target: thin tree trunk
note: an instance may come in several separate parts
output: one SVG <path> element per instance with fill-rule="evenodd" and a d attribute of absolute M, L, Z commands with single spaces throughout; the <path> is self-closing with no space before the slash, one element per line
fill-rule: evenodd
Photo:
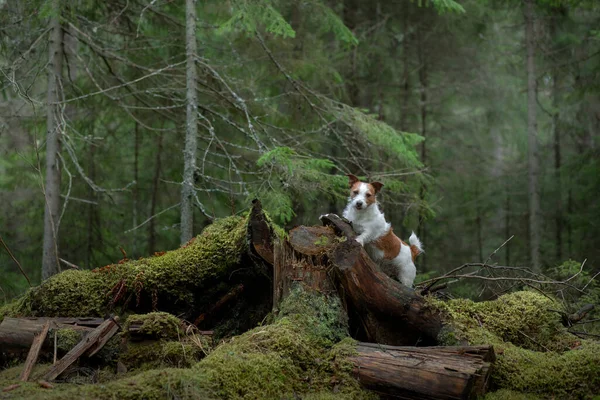
<path fill-rule="evenodd" d="M 561 149 L 559 119 L 560 114 L 559 110 L 558 99 L 559 94 L 558 91 L 559 84 L 558 83 L 559 76 L 557 71 L 555 71 L 553 79 L 553 107 L 554 111 L 553 118 L 554 142 L 555 174 L 555 184 L 558 189 L 556 195 L 556 212 L 555 216 L 556 228 L 556 261 L 559 262 L 562 260 L 562 233 L 563 229 L 562 192 L 561 175 L 560 171 L 561 167 Z"/>
<path fill-rule="evenodd" d="M 181 200 L 181 231 L 180 240 L 181 244 L 188 242 L 193 236 L 193 210 L 194 174 L 196 165 L 197 133 L 197 114 L 198 110 L 197 101 L 197 79 L 196 64 L 195 60 L 197 52 L 196 33 L 196 0 L 186 0 L 186 43 L 187 65 L 187 106 L 186 133 L 184 157 L 184 169 Z"/>
<path fill-rule="evenodd" d="M 530 260 L 531 266 L 534 271 L 539 271 L 541 266 L 540 255 L 541 231 L 540 208 L 539 175 L 539 154 L 537 133 L 536 94 L 535 40 L 534 23 L 534 0 L 525 0 L 526 43 L 527 55 L 527 64 L 528 122 L 528 160 L 529 206 L 529 239 Z"/>
<path fill-rule="evenodd" d="M 139 125 L 136 120 L 134 131 L 134 181 L 135 183 L 132 190 L 133 203 L 132 212 L 132 227 L 136 227 L 138 224 L 138 204 L 139 182 L 138 169 L 139 147 Z M 137 258 L 137 230 L 134 229 L 132 233 L 132 254 L 133 258 Z"/>
<path fill-rule="evenodd" d="M 508 184 L 506 187 L 505 214 L 505 237 L 507 240 L 510 236 L 510 222 L 511 204 Z M 505 244 L 505 265 L 510 265 L 510 242 Z"/>
<path fill-rule="evenodd" d="M 475 192 L 476 204 L 476 219 L 477 233 L 478 253 L 480 262 L 484 262 L 483 255 L 483 249 L 482 226 L 482 221 L 480 201 L 479 184 L 480 183 L 476 182 Z"/>
<path fill-rule="evenodd" d="M 46 173 L 44 190 L 45 200 L 44 231 L 42 267 L 42 279 L 47 279 L 60 271 L 60 265 L 58 259 L 58 221 L 60 209 L 60 193 L 61 173 L 59 164 L 60 138 L 62 127 L 58 118 L 60 107 L 57 103 L 61 100 L 62 50 L 62 29 L 60 23 L 60 13 L 61 7 L 60 0 L 52 0 L 52 16 L 50 20 L 49 54 L 48 67 L 47 108 L 46 164 Z"/>
<path fill-rule="evenodd" d="M 157 150 L 155 163 L 155 167 L 152 186 L 151 204 L 150 211 L 150 216 L 154 216 L 156 211 L 160 175 L 161 163 L 162 144 L 163 136 L 163 132 L 161 131 L 158 138 L 157 145 Z M 149 222 L 149 242 L 148 240 L 149 253 L 153 255 L 156 250 L 156 243 L 155 220 L 153 217 Z"/>
<path fill-rule="evenodd" d="M 403 27 L 402 50 L 403 76 L 403 86 L 401 102 L 400 128 L 403 132 L 408 131 L 407 119 L 410 95 L 409 90 L 410 90 L 409 81 L 409 72 L 410 67 L 409 60 L 409 53 L 410 49 L 409 42 L 409 10 L 410 10 L 408 2 L 405 2 L 403 12 Z"/>
<path fill-rule="evenodd" d="M 86 258 L 87 262 L 86 264 L 89 268 L 92 264 L 92 255 L 95 247 L 94 242 L 95 216 L 96 212 L 95 209 L 96 205 L 91 203 L 88 206 L 88 217 Z M 93 142 L 90 142 L 88 156 L 88 175 L 92 181 L 95 181 L 95 164 L 94 160 L 95 146 Z M 88 186 L 88 199 L 93 202 L 96 200 L 96 194 L 94 190 L 91 186 Z"/>
<path fill-rule="evenodd" d="M 419 74 L 420 87 L 421 119 L 421 134 L 425 139 L 421 145 L 421 160 L 423 164 L 427 164 L 427 119 L 428 115 L 427 108 L 427 93 L 428 87 L 427 62 L 424 50 L 424 44 L 421 39 L 424 35 L 424 33 L 420 27 L 418 37 L 418 57 L 420 65 Z M 422 219 L 418 229 L 418 234 L 422 242 L 426 243 L 426 227 L 424 222 Z M 420 201 L 424 202 L 426 192 L 426 188 L 425 184 L 422 184 L 419 195 Z M 427 258 L 425 254 L 423 254 L 420 263 L 423 269 L 426 270 L 426 262 Z"/>

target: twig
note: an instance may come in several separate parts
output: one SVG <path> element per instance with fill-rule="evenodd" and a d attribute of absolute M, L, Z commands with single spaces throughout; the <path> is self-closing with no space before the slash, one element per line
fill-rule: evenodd
<path fill-rule="evenodd" d="M 585 332 L 575 331 L 568 331 L 571 333 L 577 335 L 577 336 L 582 335 L 598 338 L 600 338 L 600 335 L 598 334 L 593 334 Z"/>
<path fill-rule="evenodd" d="M 524 336 L 530 340 L 534 343 L 541 347 L 547 351 L 549 352 L 552 351 L 545 346 L 535 340 L 523 332 L 519 330 L 518 329 L 518 333 L 522 334 Z"/>
<path fill-rule="evenodd" d="M 76 269 L 81 269 L 80 267 L 61 258 L 59 258 L 59 261 L 71 268 Z"/>
<path fill-rule="evenodd" d="M 30 287 L 32 287 L 31 281 L 16 258 L 14 256 L 0 235 L 0 241 L 12 259 L 17 265 L 23 275 L 26 279 Z"/>
<path fill-rule="evenodd" d="M 513 235 L 509 238 L 503 243 L 495 250 L 490 254 L 484 264 L 487 264 L 497 252 L 501 249 L 513 238 L 514 238 L 514 235 Z"/>
<path fill-rule="evenodd" d="M 161 211 L 150 217 L 140 224 L 128 230 L 123 232 L 124 233 L 128 233 L 137 229 L 141 227 L 156 217 L 174 208 L 178 207 L 182 203 L 177 203 Z"/>

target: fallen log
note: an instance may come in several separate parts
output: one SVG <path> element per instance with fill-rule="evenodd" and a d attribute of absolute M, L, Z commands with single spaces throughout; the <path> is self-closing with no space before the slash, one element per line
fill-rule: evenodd
<path fill-rule="evenodd" d="M 486 392 L 491 371 L 490 365 L 496 359 L 492 346 L 438 347 L 399 347 L 368 343 L 358 343 L 357 348 L 358 355 L 350 358 L 355 365 L 354 374 L 363 386 L 380 393 L 406 399 L 424 398 L 429 399 L 468 399 L 475 398 Z"/>

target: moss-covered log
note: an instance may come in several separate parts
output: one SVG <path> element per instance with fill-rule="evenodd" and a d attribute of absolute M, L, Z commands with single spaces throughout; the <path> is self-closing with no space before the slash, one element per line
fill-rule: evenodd
<path fill-rule="evenodd" d="M 217 336 L 224 336 L 243 332 L 255 326 L 270 311 L 272 303 L 271 293 L 272 273 L 270 264 L 263 262 L 261 257 L 255 255 L 258 249 L 263 253 L 269 245 L 273 233 L 261 209 L 260 202 L 256 201 L 250 214 L 244 217 L 231 217 L 216 221 L 190 242 L 178 249 L 146 258 L 121 262 L 92 270 L 67 270 L 45 281 L 39 286 L 31 289 L 14 303 L 0 309 L 0 321 L 5 316 L 82 317 L 103 317 L 110 313 L 121 315 L 134 312 L 166 311 L 192 321 L 212 307 L 235 286 L 243 283 L 244 291 L 227 308 L 203 320 L 203 327 L 214 329 Z"/>

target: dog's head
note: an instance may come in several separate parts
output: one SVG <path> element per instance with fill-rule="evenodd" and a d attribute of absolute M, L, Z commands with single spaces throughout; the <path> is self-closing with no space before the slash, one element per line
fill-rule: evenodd
<path fill-rule="evenodd" d="M 384 185 L 379 182 L 370 182 L 372 183 L 361 182 L 355 175 L 350 174 L 348 176 L 349 180 L 350 192 L 349 203 L 357 210 L 364 210 L 372 205 L 377 203 L 376 196 Z"/>

